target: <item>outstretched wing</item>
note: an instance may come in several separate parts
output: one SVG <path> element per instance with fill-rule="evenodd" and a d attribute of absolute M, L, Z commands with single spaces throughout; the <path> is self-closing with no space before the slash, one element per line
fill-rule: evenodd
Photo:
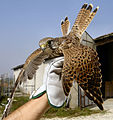
<path fill-rule="evenodd" d="M 38 69 L 39 65 L 41 65 L 44 60 L 50 56 L 47 54 L 47 52 L 42 51 L 40 48 L 38 49 L 31 54 L 27 59 L 23 67 L 24 71 L 25 69 L 25 75 L 29 78 L 27 79 L 32 79 L 34 74 L 35 74 L 36 70 Z"/>
<path fill-rule="evenodd" d="M 32 79 L 34 74 L 35 74 L 36 70 L 38 69 L 39 65 L 41 65 L 43 61 L 47 58 L 48 58 L 48 54 L 47 53 L 43 51 L 39 48 L 40 49 L 35 50 L 27 59 L 20 73 L 19 74 L 14 86 L 13 90 L 10 97 L 8 104 L 7 104 L 5 109 L 3 115 L 2 119 L 8 115 L 12 104 L 13 98 L 14 100 L 14 95 L 17 87 L 19 84 L 20 83 L 23 81 L 25 81 L 28 77 L 28 79 Z"/>
<path fill-rule="evenodd" d="M 86 2 L 82 7 L 78 15 L 72 28 L 69 34 L 70 36 L 75 37 L 73 36 L 80 38 L 81 38 L 81 37 L 83 33 L 86 29 L 96 14 L 98 9 L 100 8 L 98 6 L 92 13 L 91 11 L 93 7 L 93 6 L 91 3 L 88 7 L 88 5 Z"/>
<path fill-rule="evenodd" d="M 65 36 L 67 35 L 69 31 L 70 23 L 68 19 L 68 17 L 66 17 L 64 21 L 62 19 L 61 26 L 62 35 Z"/>
<path fill-rule="evenodd" d="M 73 83 L 73 80 L 76 80 L 77 82 L 84 91 L 86 95 L 89 99 L 94 101 L 101 110 L 103 110 L 102 102 L 103 104 L 102 96 L 100 88 L 101 88 L 102 78 L 101 71 L 99 67 L 100 65 L 98 55 L 96 51 L 86 46 L 81 45 L 81 47 L 79 48 L 69 50 L 67 54 L 64 55 L 64 65 L 62 78 L 63 80 L 63 87 L 65 95 L 68 96 Z M 65 61 L 65 59 L 69 58 L 68 54 L 71 54 L 69 53 L 73 54 L 71 58 L 73 59 L 69 62 Z"/>

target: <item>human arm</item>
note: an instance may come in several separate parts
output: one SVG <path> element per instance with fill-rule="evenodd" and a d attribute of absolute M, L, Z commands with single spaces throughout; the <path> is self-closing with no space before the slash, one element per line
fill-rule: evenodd
<path fill-rule="evenodd" d="M 48 60 L 48 65 L 45 69 L 43 81 L 43 84 L 39 89 L 35 90 L 31 96 L 32 99 L 27 103 L 15 111 L 4 120 L 35 120 L 39 119 L 50 106 L 49 105 L 49 104 L 54 107 L 58 107 L 56 108 L 62 107 L 65 101 L 65 96 L 63 91 L 62 84 L 60 77 L 60 75 L 62 67 L 63 58 L 61 57 L 53 59 L 49 61 Z M 26 118 L 28 117 L 29 119 Z"/>
<path fill-rule="evenodd" d="M 46 93 L 40 97 L 36 99 L 32 99 L 28 102 L 16 110 L 7 117 L 3 120 L 39 120 L 44 113 L 50 108 L 50 104 L 49 106 L 48 101 Z"/>

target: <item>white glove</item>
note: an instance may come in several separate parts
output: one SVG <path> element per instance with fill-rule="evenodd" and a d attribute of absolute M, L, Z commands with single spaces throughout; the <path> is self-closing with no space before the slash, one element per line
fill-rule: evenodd
<path fill-rule="evenodd" d="M 49 63 L 45 69 L 43 80 L 43 85 L 37 90 L 33 92 L 30 98 L 34 99 L 39 97 L 43 95 L 45 93 L 47 93 L 48 101 L 49 102 L 51 106 L 59 108 L 60 107 L 62 107 L 66 99 L 66 97 L 63 90 L 61 77 L 60 73 L 61 74 L 63 64 L 64 58 L 65 57 L 59 57 L 48 61 Z"/>

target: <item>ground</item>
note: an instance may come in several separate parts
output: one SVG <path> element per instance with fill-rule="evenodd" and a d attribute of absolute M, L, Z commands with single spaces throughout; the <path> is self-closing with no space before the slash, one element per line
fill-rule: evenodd
<path fill-rule="evenodd" d="M 106 112 L 104 113 L 93 114 L 89 116 L 85 116 L 75 117 L 70 118 L 66 117 L 65 118 L 61 118 L 55 117 L 57 118 L 51 118 L 51 120 L 69 120 L 67 119 L 74 120 L 113 120 L 113 98 L 105 100 L 103 105 Z M 43 120 L 50 120 L 50 117 L 49 119 L 45 118 L 40 119 Z M 98 109 L 96 106 L 95 108 L 91 108 L 94 109 Z"/>
<path fill-rule="evenodd" d="M 105 100 L 103 105 L 105 110 L 105 112 L 98 113 L 97 111 L 97 114 L 88 115 L 86 116 L 72 117 L 64 117 L 60 118 L 56 117 L 52 118 L 43 118 L 40 120 L 70 120 L 68 119 L 73 120 L 113 120 L 113 98 L 112 98 Z M 93 107 L 95 108 L 90 108 L 96 110 L 98 111 L 98 107 Z"/>

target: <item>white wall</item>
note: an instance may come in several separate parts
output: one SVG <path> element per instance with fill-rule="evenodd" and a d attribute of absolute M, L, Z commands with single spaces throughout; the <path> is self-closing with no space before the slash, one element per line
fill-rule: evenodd
<path fill-rule="evenodd" d="M 45 63 L 42 63 L 39 67 L 39 68 L 36 72 L 33 78 L 34 79 L 29 80 L 27 79 L 24 83 L 23 81 L 21 85 L 19 85 L 19 87 L 20 91 L 24 93 L 31 94 L 33 90 L 36 90 L 37 89 L 42 85 L 43 81 L 43 75 L 45 68 L 46 67 L 48 63 L 46 61 L 46 65 Z M 16 69 L 18 70 L 14 70 L 14 74 L 15 80 L 15 82 L 17 78 L 21 70 L 22 69 Z"/>
<path fill-rule="evenodd" d="M 24 82 L 22 82 L 22 84 L 18 86 L 18 87 L 22 93 L 31 94 L 31 91 L 35 90 L 34 89 L 34 77 L 32 80 L 28 80 Z M 18 70 L 14 70 L 14 74 L 15 82 L 17 78 L 21 70 L 22 69 L 16 69 Z"/>

